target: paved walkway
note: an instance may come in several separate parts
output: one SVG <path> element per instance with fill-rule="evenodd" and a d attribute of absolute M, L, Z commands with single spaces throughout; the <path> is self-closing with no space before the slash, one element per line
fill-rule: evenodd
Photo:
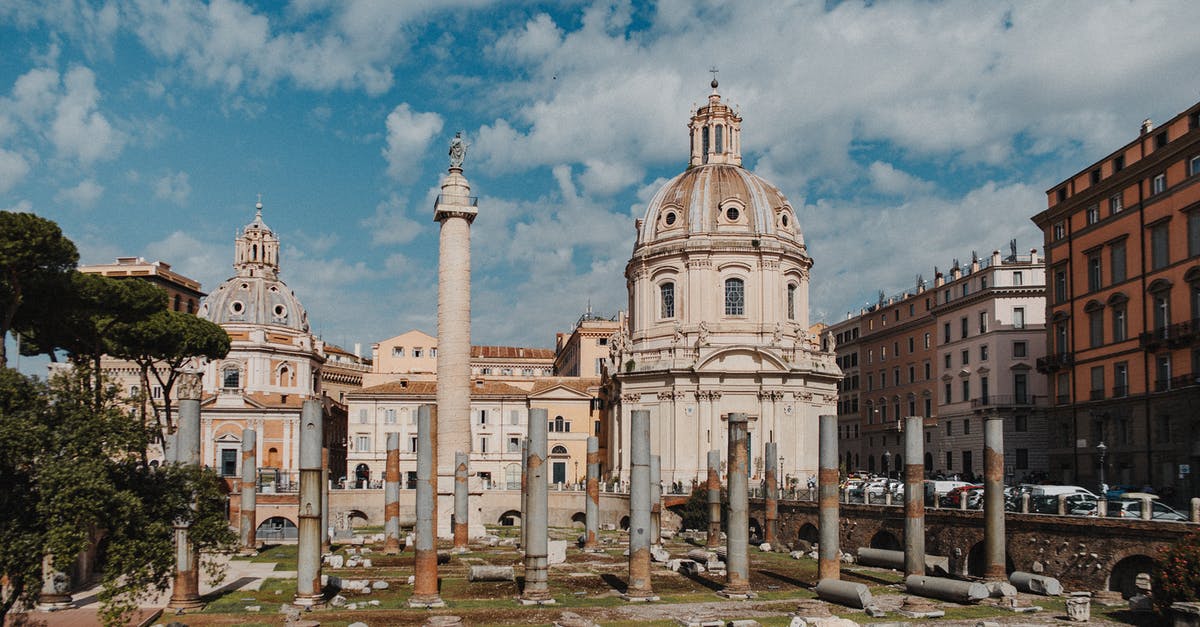
<path fill-rule="evenodd" d="M 224 579 L 216 585 L 211 585 L 201 572 L 200 592 L 202 596 L 212 593 L 222 594 L 237 590 L 259 590 L 264 580 L 268 578 L 296 578 L 296 571 L 277 571 L 275 562 L 252 562 L 245 560 L 233 560 L 221 555 L 226 570 Z M 33 611 L 28 614 L 28 619 L 43 623 L 48 627 L 83 627 L 100 624 L 98 618 L 100 586 L 96 586 L 74 593 L 72 607 L 54 612 Z M 173 589 L 169 588 L 160 594 L 154 594 L 139 600 L 139 609 L 129 624 L 139 626 L 152 624 L 161 614 L 170 615 L 172 611 L 164 609 L 171 596 Z"/>

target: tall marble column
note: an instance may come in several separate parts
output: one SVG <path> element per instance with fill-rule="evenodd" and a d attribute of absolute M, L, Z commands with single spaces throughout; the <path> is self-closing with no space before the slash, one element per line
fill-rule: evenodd
<path fill-rule="evenodd" d="M 302 407 L 299 438 L 299 478 L 297 580 L 297 590 L 293 601 L 296 605 L 308 607 L 321 606 L 324 601 L 321 583 L 321 515 L 323 490 L 321 485 L 323 430 L 323 410 L 321 402 L 316 399 L 306 399 Z"/>
<path fill-rule="evenodd" d="M 180 465 L 195 467 L 199 466 L 201 457 L 200 421 L 201 376 L 196 372 L 182 372 L 177 383 L 178 397 L 178 422 L 175 458 Z M 189 524 L 185 521 L 176 521 L 175 528 L 176 570 L 172 595 L 167 608 L 181 611 L 196 609 L 203 606 L 199 593 L 199 555 L 189 537 Z"/>
<path fill-rule="evenodd" d="M 437 475 L 438 509 L 436 520 L 438 537 L 450 537 L 452 533 L 450 522 L 454 507 L 453 493 L 456 452 L 470 453 L 472 449 L 470 415 L 470 303 L 471 281 L 470 227 L 477 214 L 477 199 L 472 197 L 469 183 L 463 174 L 462 164 L 466 153 L 466 142 L 457 134 L 451 145 L 450 167 L 441 184 L 441 192 L 435 201 L 434 220 L 440 224 L 438 274 L 438 351 L 437 362 L 438 382 L 436 395 L 438 428 Z M 470 535 L 477 536 L 484 534 L 480 521 L 470 521 Z"/>
<path fill-rule="evenodd" d="M 241 542 L 240 553 L 247 555 L 257 554 L 256 528 L 257 524 L 256 507 L 257 470 L 256 445 L 256 432 L 252 429 L 244 429 L 241 450 L 242 472 L 240 483 L 240 538 Z"/>

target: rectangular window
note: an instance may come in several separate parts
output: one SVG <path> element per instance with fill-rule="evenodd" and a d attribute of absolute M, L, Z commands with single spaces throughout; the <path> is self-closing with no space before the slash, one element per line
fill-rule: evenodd
<path fill-rule="evenodd" d="M 1089 225 L 1096 224 L 1099 220 L 1100 213 L 1098 204 L 1092 204 L 1086 208 L 1086 223 Z"/>
<path fill-rule="evenodd" d="M 520 444 L 519 437 L 509 437 L 507 447 L 507 452 L 512 453 L 516 453 L 520 451 Z"/>
<path fill-rule="evenodd" d="M 1127 337 L 1126 322 L 1126 307 L 1123 303 L 1114 305 L 1112 312 L 1112 336 L 1114 342 L 1124 341 Z"/>
<path fill-rule="evenodd" d="M 944 368 L 948 370 L 952 367 L 951 358 L 950 352 L 944 355 Z"/>
<path fill-rule="evenodd" d="M 900 368 L 896 367 L 893 371 L 893 379 L 894 385 L 899 386 L 901 383 Z"/>
<path fill-rule="evenodd" d="M 221 469 L 220 474 L 223 476 L 234 476 L 238 474 L 238 467 L 239 449 L 224 448 L 220 450 L 220 467 Z"/>
<path fill-rule="evenodd" d="M 1163 193 L 1166 188 L 1166 182 L 1165 173 L 1161 173 L 1153 177 L 1151 185 L 1151 195 L 1155 195 Z"/>
<path fill-rule="evenodd" d="M 1117 362 L 1114 366 L 1114 380 L 1113 397 L 1124 397 L 1128 395 L 1128 362 Z"/>
<path fill-rule="evenodd" d="M 944 385 L 944 403 L 948 404 L 952 402 L 951 394 L 952 392 L 952 387 L 951 383 L 947 381 Z"/>
<path fill-rule="evenodd" d="M 969 379 L 963 379 L 961 382 L 961 400 L 965 402 L 970 400 L 970 383 Z"/>
<path fill-rule="evenodd" d="M 1094 252 L 1087 255 L 1086 264 L 1087 264 L 1088 286 L 1089 291 L 1096 291 L 1101 289 L 1103 285 L 1101 256 L 1099 252 Z"/>
<path fill-rule="evenodd" d="M 1027 373 L 1014 373 L 1014 399 L 1017 404 L 1024 404 L 1028 402 L 1027 397 L 1028 390 Z"/>
<path fill-rule="evenodd" d="M 944 325 L 944 336 L 943 343 L 947 344 L 951 342 L 951 325 L 947 321 Z"/>
<path fill-rule="evenodd" d="M 1111 243 L 1110 250 L 1110 260 L 1112 280 L 1113 284 L 1121 282 L 1125 280 L 1127 276 L 1126 271 L 1126 245 L 1124 241 Z"/>
<path fill-rule="evenodd" d="M 928 380 L 931 379 L 931 364 L 929 361 L 925 361 L 923 365 L 924 365 L 924 380 Z"/>
<path fill-rule="evenodd" d="M 980 361 L 987 361 L 989 356 L 989 349 L 988 345 L 980 345 Z"/>
<path fill-rule="evenodd" d="M 988 320 L 989 322 L 988 312 L 984 311 L 979 313 L 979 334 L 987 333 L 988 329 Z"/>
<path fill-rule="evenodd" d="M 1187 230 L 1188 252 L 1188 256 L 1195 256 L 1200 255 L 1200 210 L 1193 210 L 1187 214 Z"/>
<path fill-rule="evenodd" d="M 481 436 L 479 440 L 479 452 L 485 454 L 489 452 L 489 442 L 490 438 L 487 436 Z"/>
<path fill-rule="evenodd" d="M 1068 296 L 1067 291 L 1067 280 L 1066 269 L 1055 269 L 1054 276 L 1054 303 L 1062 303 L 1066 301 Z"/>
<path fill-rule="evenodd" d="M 485 427 L 488 423 L 488 416 L 486 410 L 477 410 L 478 424 Z"/>
<path fill-rule="evenodd" d="M 953 423 L 948 419 L 945 424 L 946 428 L 946 437 L 953 437 Z"/>
<path fill-rule="evenodd" d="M 660 317 L 668 319 L 675 317 L 675 312 L 674 283 L 668 282 L 660 285 Z M 789 288 L 789 298 L 791 295 L 791 291 Z"/>
<path fill-rule="evenodd" d="M 1124 168 L 1125 164 L 1125 160 L 1123 155 L 1114 158 L 1112 164 L 1113 162 L 1113 171 L 1116 172 L 1120 171 Z"/>
<path fill-rule="evenodd" d="M 412 357 L 415 358 L 420 358 L 422 355 L 423 349 L 419 347 L 414 347 L 412 351 Z"/>
<path fill-rule="evenodd" d="M 966 339 L 968 336 L 968 329 L 969 325 L 968 318 L 964 316 L 960 320 L 960 324 L 961 338 Z"/>
<path fill-rule="evenodd" d="M 961 365 L 969 365 L 969 350 L 965 349 L 961 351 Z"/>
<path fill-rule="evenodd" d="M 915 349 L 915 345 L 914 338 L 909 336 L 908 341 L 908 352 L 911 354 Z"/>
<path fill-rule="evenodd" d="M 1015 451 L 1015 468 L 1019 470 L 1024 470 L 1029 468 L 1028 453 L 1028 448 L 1017 448 Z"/>
<path fill-rule="evenodd" d="M 932 417 L 932 399 L 927 397 L 924 400 L 924 417 Z M 926 433 L 927 439 L 930 434 Z"/>
<path fill-rule="evenodd" d="M 983 290 L 987 289 L 988 285 L 988 278 L 986 275 L 980 277 L 980 289 Z"/>
<path fill-rule="evenodd" d="M 1057 241 L 1065 238 L 1066 234 L 1066 228 L 1065 223 L 1060 222 L 1053 225 L 1052 230 L 1053 241 Z"/>
<path fill-rule="evenodd" d="M 1120 213 L 1123 209 L 1123 200 L 1122 195 L 1119 193 L 1109 197 L 1109 209 L 1111 214 L 1115 214 Z"/>
<path fill-rule="evenodd" d="M 1165 333 L 1171 322 L 1169 297 L 1166 292 L 1161 292 L 1154 295 L 1152 301 L 1153 307 L 1154 329 Z"/>
<path fill-rule="evenodd" d="M 392 348 L 392 357 L 404 357 L 404 347 L 396 346 Z"/>
<path fill-rule="evenodd" d="M 1014 417 L 1014 431 L 1019 432 L 1028 432 L 1028 416 L 1019 414 Z"/>
<path fill-rule="evenodd" d="M 1028 357 L 1027 356 L 1028 347 L 1027 342 L 1023 341 L 1015 341 L 1013 344 L 1013 357 L 1020 358 Z"/>
<path fill-rule="evenodd" d="M 1023 271 L 1014 271 L 1012 274 L 1012 286 L 1023 286 Z"/>
<path fill-rule="evenodd" d="M 971 423 L 969 418 L 963 419 L 963 434 L 968 436 L 971 432 Z"/>
<path fill-rule="evenodd" d="M 1055 353 L 1060 354 L 1064 354 L 1068 352 L 1069 341 L 1067 321 L 1054 324 L 1054 331 Z"/>
<path fill-rule="evenodd" d="M 388 425 L 396 424 L 397 418 L 396 410 L 392 408 L 384 410 L 385 420 L 385 424 L 390 424 Z"/>
<path fill-rule="evenodd" d="M 916 370 L 914 365 L 909 365 L 908 369 L 908 373 L 909 383 L 914 383 L 916 380 Z"/>
<path fill-rule="evenodd" d="M 1089 344 L 1091 348 L 1096 348 L 1103 345 L 1103 309 L 1097 309 L 1092 311 L 1088 312 L 1089 336 Z"/>
<path fill-rule="evenodd" d="M 744 284 L 742 279 L 732 278 L 725 281 L 725 315 L 730 316 L 738 316 L 745 315 Z"/>
<path fill-rule="evenodd" d="M 365 435 L 358 435 L 355 439 L 356 450 L 359 452 L 369 452 L 371 449 L 370 437 Z"/>
<path fill-rule="evenodd" d="M 368 424 L 368 410 L 364 408 L 359 410 L 359 424 Z"/>
<path fill-rule="evenodd" d="M 1025 311 L 1024 307 L 1014 307 L 1013 312 L 1013 329 L 1025 329 Z"/>
<path fill-rule="evenodd" d="M 1194 176 L 1200 174 L 1200 155 L 1192 157 L 1189 161 L 1189 175 Z"/>
<path fill-rule="evenodd" d="M 435 347 L 430 349 L 430 358 L 436 358 L 437 356 L 437 348 Z"/>
<path fill-rule="evenodd" d="M 1104 366 L 1097 366 L 1090 369 L 1090 381 L 1091 385 L 1090 392 L 1090 400 L 1100 400 L 1104 398 Z"/>
<path fill-rule="evenodd" d="M 945 462 L 946 470 L 953 470 L 953 462 L 952 464 L 953 455 L 952 451 L 945 451 Z"/>
<path fill-rule="evenodd" d="M 410 439 L 410 446 L 408 452 L 413 453 L 417 453 L 418 443 L 418 437 L 413 435 Z"/>
<path fill-rule="evenodd" d="M 1070 402 L 1070 377 L 1068 372 L 1059 372 L 1057 379 L 1056 389 L 1057 403 L 1060 404 L 1066 404 Z"/>
<path fill-rule="evenodd" d="M 886 361 L 887 359 L 887 347 L 885 346 L 881 346 L 881 362 Z"/>
<path fill-rule="evenodd" d="M 924 335 L 924 348 L 928 350 L 931 346 L 931 334 L 927 332 Z"/>

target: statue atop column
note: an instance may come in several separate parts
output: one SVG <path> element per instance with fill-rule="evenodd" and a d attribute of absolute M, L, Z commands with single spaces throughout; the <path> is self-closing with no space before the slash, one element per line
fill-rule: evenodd
<path fill-rule="evenodd" d="M 460 168 L 464 162 L 468 145 L 462 137 L 462 131 L 458 131 L 451 141 L 449 150 L 450 166 L 454 168 Z"/>

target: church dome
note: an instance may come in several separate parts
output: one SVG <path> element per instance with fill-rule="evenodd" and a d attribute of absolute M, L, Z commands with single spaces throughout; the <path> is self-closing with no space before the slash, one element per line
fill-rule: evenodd
<path fill-rule="evenodd" d="M 248 325 L 281 327 L 304 332 L 309 332 L 307 314 L 296 295 L 278 276 L 279 240 L 262 219 L 262 202 L 256 205 L 256 218 L 243 229 L 236 241 L 235 265 L 236 275 L 222 283 L 206 297 L 199 311 L 201 317 L 221 325 Z"/>
<path fill-rule="evenodd" d="M 804 249 L 803 238 L 791 204 L 777 187 L 742 167 L 740 136 L 741 117 L 731 106 L 722 100 L 715 79 L 707 103 L 696 110 L 688 125 L 691 149 L 688 169 L 668 182 L 655 194 L 638 226 L 638 245 L 702 235 L 745 235 L 756 239 L 766 236 L 776 236 Z"/>

